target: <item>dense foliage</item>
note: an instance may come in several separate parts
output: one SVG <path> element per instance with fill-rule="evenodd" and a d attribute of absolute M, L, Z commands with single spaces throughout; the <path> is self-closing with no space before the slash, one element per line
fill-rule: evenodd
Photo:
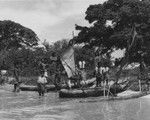
<path fill-rule="evenodd" d="M 140 62 L 142 58 L 148 65 L 149 63 L 147 60 L 148 55 L 149 51 L 150 41 L 150 2 L 147 0 L 108 0 L 102 4 L 92 5 L 91 5 L 87 8 L 85 20 L 86 19 L 91 25 L 90 27 L 76 25 L 76 30 L 80 31 L 78 35 L 79 36 L 74 37 L 75 44 L 76 43 L 85 43 L 86 46 L 91 46 L 89 47 L 97 46 L 102 48 L 102 54 L 112 51 L 115 49 L 124 49 L 126 50 L 125 57 L 116 62 L 118 63 L 122 63 L 120 61 L 125 61 L 122 59 L 126 59 L 127 61 L 123 63 Z"/>
<path fill-rule="evenodd" d="M 26 66 L 28 63 L 29 59 L 28 60 L 29 53 L 27 49 L 31 48 L 36 45 L 38 45 L 38 42 L 39 40 L 37 36 L 32 30 L 21 25 L 12 21 L 8 20 L 3 20 L 5 21 L 0 21 L 0 69 L 3 69 L 12 70 L 13 72 L 20 71 L 25 67 L 22 66 Z M 26 65 L 24 65 L 25 63 Z M 27 62 L 24 62 L 25 61 Z"/>
<path fill-rule="evenodd" d="M 12 21 L 6 20 L 2 21 L 0 21 L 0 44 L 1 42 L 0 46 L 0 50 L 9 49 L 11 49 L 13 47 L 18 48 L 23 46 L 24 45 L 30 46 L 37 45 L 38 39 L 37 35 L 30 29 L 23 26 L 19 24 Z"/>

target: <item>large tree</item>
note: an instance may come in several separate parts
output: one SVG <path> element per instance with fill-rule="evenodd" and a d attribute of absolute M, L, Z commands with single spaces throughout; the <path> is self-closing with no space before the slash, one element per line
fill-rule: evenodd
<path fill-rule="evenodd" d="M 85 45 L 92 46 L 98 46 L 102 48 L 102 54 L 112 51 L 115 49 L 125 49 L 125 56 L 119 61 L 122 61 L 120 67 L 121 69 L 126 63 L 146 61 L 146 58 L 148 55 L 150 43 L 150 2 L 147 0 L 108 0 L 102 4 L 92 5 L 89 6 L 86 12 L 86 16 L 85 19 L 91 24 L 90 27 L 76 25 L 76 29 L 80 31 L 78 35 L 73 40 L 77 43 L 85 43 Z"/>
<path fill-rule="evenodd" d="M 23 64 L 22 60 L 23 60 L 20 56 L 23 48 L 34 47 L 32 46 L 37 45 L 39 40 L 37 36 L 32 30 L 21 25 L 12 21 L 8 20 L 3 20 L 5 21 L 0 21 L 0 64 L 1 62 L 0 67 L 1 67 L 0 69 L 13 69 L 14 73 L 15 76 L 18 81 L 18 73 L 20 68 L 21 70 L 21 66 L 19 65 Z"/>
<path fill-rule="evenodd" d="M 0 46 L 0 50 L 8 49 L 12 49 L 10 48 L 14 47 L 18 48 L 23 46 L 24 45 L 30 46 L 37 45 L 38 43 L 38 38 L 36 34 L 30 29 L 23 26 L 19 24 L 9 20 L 3 20 L 5 21 L 0 21 L 0 44 L 1 42 Z"/>

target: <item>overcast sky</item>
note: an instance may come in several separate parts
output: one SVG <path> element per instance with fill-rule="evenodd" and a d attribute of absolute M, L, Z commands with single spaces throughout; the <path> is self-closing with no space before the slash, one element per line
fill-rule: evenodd
<path fill-rule="evenodd" d="M 26 27 L 27 27 L 35 31 L 39 38 L 42 40 L 46 39 L 47 41 L 51 43 L 64 38 L 71 38 L 72 36 L 72 31 L 75 31 L 75 24 L 84 25 L 88 25 L 87 20 L 86 22 L 84 18 L 85 16 L 85 12 L 88 6 L 92 4 L 96 4 L 104 2 L 106 0 L 0 0 L 0 20 L 11 20 L 19 23 Z M 77 34 L 76 31 L 75 34 Z"/>
<path fill-rule="evenodd" d="M 77 35 L 77 31 L 75 31 L 75 24 L 82 25 L 88 25 L 88 22 L 84 19 L 85 15 L 85 12 L 89 5 L 98 4 L 98 3 L 102 3 L 107 0 L 0 0 L 0 20 L 11 20 L 21 24 L 26 27 L 27 27 L 31 29 L 36 33 L 41 40 L 42 41 L 46 39 L 49 43 L 53 43 L 59 40 L 64 39 L 68 39 L 72 38 L 72 31 L 74 31 L 76 36 Z M 119 51 L 114 53 L 114 56 L 121 56 L 123 52 Z"/>

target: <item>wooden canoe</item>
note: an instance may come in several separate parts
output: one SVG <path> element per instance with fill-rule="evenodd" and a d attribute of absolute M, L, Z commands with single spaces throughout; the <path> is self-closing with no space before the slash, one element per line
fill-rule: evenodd
<path fill-rule="evenodd" d="M 33 86 L 25 85 L 21 85 L 20 88 L 21 91 L 38 91 L 38 90 L 37 86 Z M 56 89 L 57 88 L 53 85 L 46 85 L 46 88 L 47 92 L 50 91 L 55 91 Z"/>
<path fill-rule="evenodd" d="M 66 90 L 68 89 L 63 89 L 59 91 L 59 97 L 62 98 L 80 98 L 93 97 L 104 96 L 104 94 L 107 95 L 108 93 L 108 91 L 106 90 L 103 89 L 105 88 L 101 88 L 95 87 L 97 88 L 90 88 L 78 89 Z M 109 93 L 110 95 L 114 95 L 120 92 L 124 91 L 124 89 L 119 87 L 117 88 L 110 88 L 110 92 Z"/>
<path fill-rule="evenodd" d="M 60 86 L 50 85 L 46 85 L 46 88 L 47 92 L 52 91 L 54 91 L 62 89 L 67 89 L 67 87 L 65 83 L 64 85 Z M 37 91 L 38 90 L 37 86 L 25 85 L 22 84 L 20 87 L 20 90 L 23 91 Z M 91 78 L 93 79 L 90 79 L 86 81 L 85 82 L 86 86 L 90 87 L 91 86 L 94 84 L 95 80 L 95 78 Z M 79 86 L 73 84 L 71 85 L 72 89 L 80 88 L 79 87 Z"/>
<path fill-rule="evenodd" d="M 62 98 L 80 98 L 93 97 L 104 96 L 104 94 L 106 95 L 108 94 L 113 96 L 117 96 L 115 95 L 117 94 L 124 91 L 128 88 L 129 82 L 125 82 L 123 85 L 119 85 L 118 83 L 118 85 L 112 84 L 110 88 L 109 89 L 109 93 L 108 90 L 108 85 L 105 89 L 104 91 L 104 88 L 100 87 L 90 88 L 74 89 L 69 90 L 65 89 L 60 90 L 59 93 L 59 97 Z"/>

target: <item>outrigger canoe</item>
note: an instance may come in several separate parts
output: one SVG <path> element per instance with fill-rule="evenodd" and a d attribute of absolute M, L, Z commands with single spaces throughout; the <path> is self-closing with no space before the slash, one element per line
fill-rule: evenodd
<path fill-rule="evenodd" d="M 104 94 L 107 95 L 107 94 L 112 95 L 116 95 L 118 93 L 125 91 L 125 88 L 118 87 L 114 87 L 110 88 L 109 93 L 108 90 L 105 89 L 101 87 L 96 87 L 94 88 L 90 88 L 74 89 L 70 90 L 64 89 L 60 90 L 59 93 L 59 97 L 62 98 L 80 98 L 93 97 L 104 96 Z"/>
<path fill-rule="evenodd" d="M 104 94 L 106 95 L 110 94 L 109 95 L 113 96 L 126 90 L 127 90 L 128 86 L 129 88 L 130 82 L 128 81 L 124 81 L 126 82 L 123 82 L 117 85 L 117 83 L 115 86 L 114 82 L 110 87 L 109 89 L 108 86 L 106 88 L 102 87 L 88 88 L 83 88 L 85 87 L 78 89 L 69 89 L 71 90 L 65 89 L 61 89 L 59 92 L 59 97 L 62 98 L 80 98 L 93 97 L 104 96 Z"/>

